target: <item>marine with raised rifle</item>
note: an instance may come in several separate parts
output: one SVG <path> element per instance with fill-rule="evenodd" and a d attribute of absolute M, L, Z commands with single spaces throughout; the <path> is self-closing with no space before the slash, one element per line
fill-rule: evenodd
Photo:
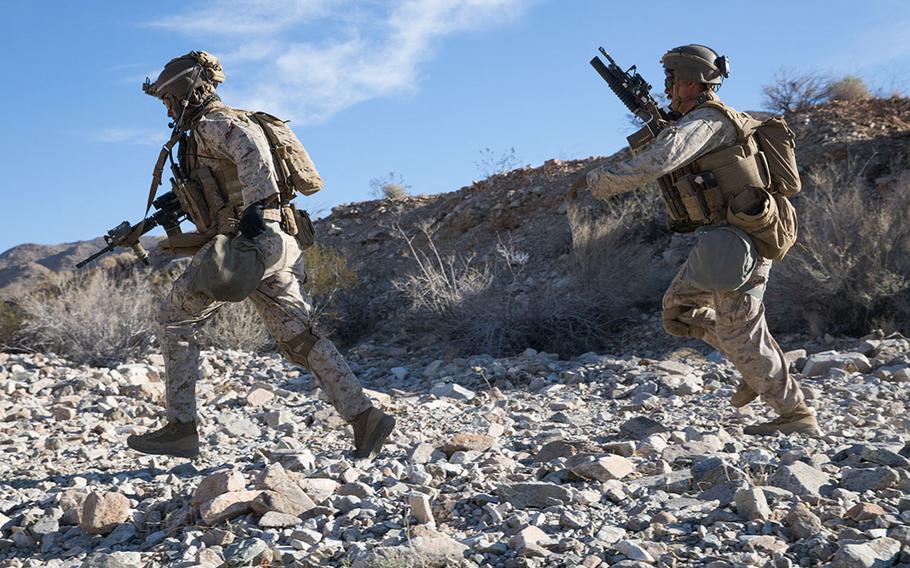
<path fill-rule="evenodd" d="M 780 415 L 776 420 L 743 428 L 746 434 L 761 435 L 801 433 L 817 437 L 819 429 L 814 411 L 806 405 L 801 389 L 790 371 L 782 350 L 769 332 L 762 302 L 772 262 L 783 257 L 796 240 L 796 214 L 788 198 L 800 190 L 793 135 L 781 117 L 760 121 L 723 104 L 716 93 L 729 73 L 729 60 L 704 45 L 690 44 L 671 49 L 660 59 L 665 72 L 665 93 L 670 102 L 669 111 L 662 110 L 650 94 L 650 86 L 633 67 L 624 72 L 601 47 L 608 65 L 597 56 L 590 62 L 626 106 L 645 123 L 642 129 L 627 138 L 633 152 L 631 157 L 588 170 L 572 184 L 571 195 L 586 186 L 598 198 L 607 199 L 657 181 L 666 207 L 669 227 L 676 232 L 695 232 L 698 241 L 662 299 L 662 325 L 671 336 L 699 338 L 727 356 L 743 377 L 730 402 L 739 408 L 759 397 Z"/>
<path fill-rule="evenodd" d="M 138 237 L 154 225 L 162 225 L 167 233 L 166 251 L 193 256 L 187 270 L 177 279 L 158 312 L 159 337 L 165 360 L 167 421 L 161 429 L 127 438 L 129 447 L 144 453 L 194 458 L 199 452 L 195 385 L 201 377 L 197 328 L 228 301 L 251 301 L 285 357 L 308 370 L 339 413 L 353 427 L 355 459 L 375 456 L 395 426 L 394 418 L 372 405 L 357 379 L 331 341 L 320 335 L 311 322 L 312 303 L 303 286 L 305 279 L 302 250 L 313 243 L 314 232 L 308 216 L 290 203 L 296 194 L 311 195 L 324 185 L 305 149 L 284 121 L 265 113 L 244 111 L 224 105 L 215 90 L 226 78 L 217 57 L 202 51 L 194 51 L 169 61 L 154 83 L 147 79 L 142 90 L 164 102 L 173 127 L 172 136 L 164 146 L 155 167 L 146 213 L 155 205 L 158 212 L 137 225 L 121 224 L 107 235 L 108 248 L 138 245 Z M 166 162 L 171 164 L 173 193 L 154 199 Z M 195 226 L 195 232 L 181 233 L 178 222 L 187 217 Z"/>

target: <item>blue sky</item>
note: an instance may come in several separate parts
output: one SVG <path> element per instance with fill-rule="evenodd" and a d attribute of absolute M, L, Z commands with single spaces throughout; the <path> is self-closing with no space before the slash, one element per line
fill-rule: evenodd
<path fill-rule="evenodd" d="M 905 0 L 800 2 L 693 4 L 688 11 L 679 1 L 611 2 L 604 0 L 245 0 L 144 2 L 4 0 L 0 3 L 0 36 L 4 78 L 0 101 L 7 114 L 0 149 L 3 176 L 0 180 L 0 251 L 25 242 L 52 244 L 94 238 L 124 219 L 139 220 L 159 145 L 169 137 L 163 105 L 142 93 L 140 85 L 147 74 L 154 78 L 168 59 L 197 48 L 220 56 L 228 79 L 219 90 L 226 103 L 288 117 L 326 181 L 325 189 L 302 205 L 325 215 L 333 205 L 370 198 L 370 180 L 397 171 L 415 194 L 452 191 L 483 177 L 478 164 L 486 147 L 496 156 L 513 148 L 521 164 L 538 165 L 550 158 L 570 159 L 611 153 L 621 148 L 628 130 L 627 113 L 587 63 L 601 44 L 625 67 L 634 63 L 656 85 L 662 76 L 658 61 L 665 49 L 693 41 L 711 46 L 731 58 L 732 75 L 719 94 L 730 104 L 744 110 L 761 108 L 760 90 L 779 69 L 860 75 L 875 89 L 907 92 L 910 82 L 910 5 Z"/>

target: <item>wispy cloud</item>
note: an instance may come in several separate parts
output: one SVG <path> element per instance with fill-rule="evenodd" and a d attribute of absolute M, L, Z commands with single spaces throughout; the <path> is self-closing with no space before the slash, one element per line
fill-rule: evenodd
<path fill-rule="evenodd" d="M 489 29 L 513 22 L 524 13 L 529 0 L 395 0 L 370 2 L 345 0 L 222 0 L 204 9 L 194 9 L 149 23 L 157 28 L 194 36 L 201 44 L 227 47 L 222 51 L 211 50 L 221 58 L 228 79 L 221 89 L 231 103 L 248 108 L 266 109 L 303 123 L 323 122 L 348 107 L 367 100 L 416 92 L 420 79 L 421 65 L 432 59 L 440 40 L 455 34 Z"/>
<path fill-rule="evenodd" d="M 307 20 L 325 17 L 331 14 L 332 10 L 350 2 L 343 0 L 219 0 L 209 5 L 149 22 L 150 26 L 196 35 L 235 37 L 239 35 L 248 36 L 269 36 L 295 26 Z"/>
<path fill-rule="evenodd" d="M 167 141 L 168 135 L 168 131 L 160 129 L 153 130 L 149 129 L 113 128 L 107 128 L 97 132 L 94 137 L 96 141 L 104 143 L 137 145 L 150 146 L 161 146 Z"/>

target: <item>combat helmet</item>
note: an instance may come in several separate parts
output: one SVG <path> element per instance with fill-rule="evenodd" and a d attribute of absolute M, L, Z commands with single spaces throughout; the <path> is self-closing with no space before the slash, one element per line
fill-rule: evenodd
<path fill-rule="evenodd" d="M 197 87 L 203 86 L 212 93 L 219 83 L 224 82 L 225 78 L 221 64 L 215 56 L 204 51 L 192 51 L 168 62 L 153 83 L 148 77 L 143 85 L 143 91 L 147 94 L 162 99 L 166 97 L 171 97 L 179 101 L 192 98 Z"/>
<path fill-rule="evenodd" d="M 698 44 L 689 44 L 674 48 L 665 53 L 660 61 L 667 72 L 672 74 L 676 79 L 699 82 L 709 85 L 720 85 L 725 77 L 729 77 L 729 59 L 725 56 L 720 56 L 713 50 L 706 46 Z"/>

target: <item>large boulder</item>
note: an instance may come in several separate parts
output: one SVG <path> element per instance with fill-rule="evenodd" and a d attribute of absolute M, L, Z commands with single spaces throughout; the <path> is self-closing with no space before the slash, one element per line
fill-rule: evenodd
<path fill-rule="evenodd" d="M 130 503 L 128 497 L 116 492 L 92 492 L 86 498 L 83 504 L 80 520 L 80 525 L 85 532 L 91 534 L 107 534 L 129 518 L 130 512 Z"/>

